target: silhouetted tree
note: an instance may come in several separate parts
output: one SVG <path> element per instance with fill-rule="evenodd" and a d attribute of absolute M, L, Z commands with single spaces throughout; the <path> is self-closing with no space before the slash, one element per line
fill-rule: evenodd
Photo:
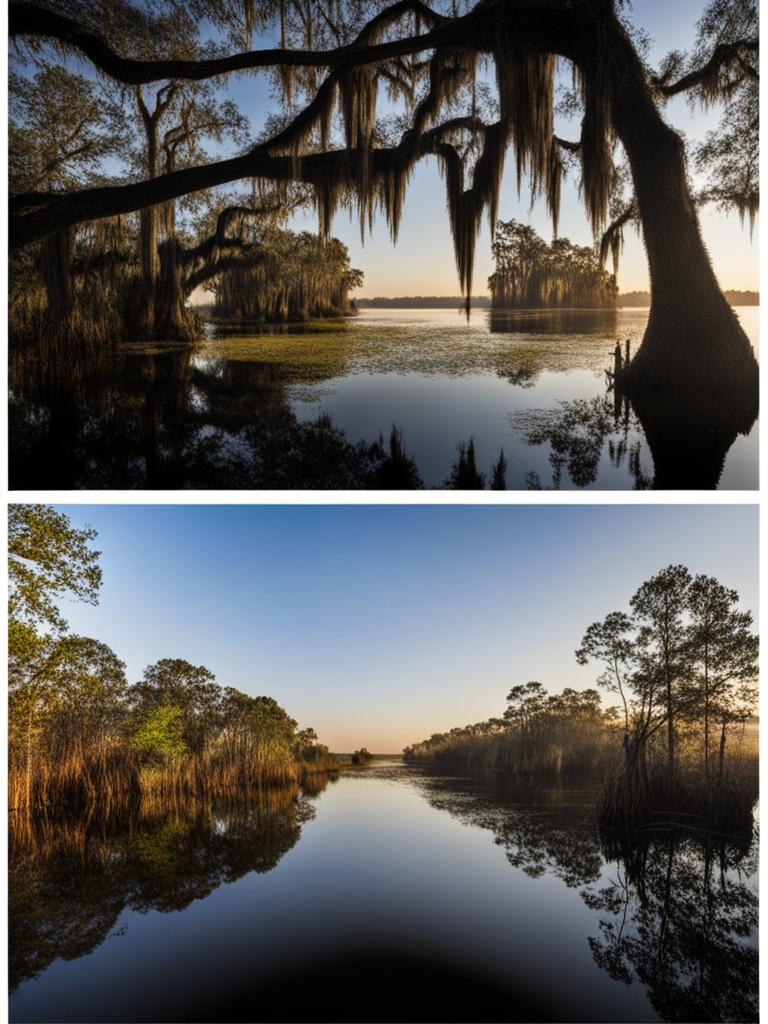
<path fill-rule="evenodd" d="M 79 51 L 115 81 L 137 86 L 151 82 L 200 81 L 239 70 L 277 68 L 286 98 L 300 94 L 308 102 L 242 155 L 171 172 L 128 185 L 57 195 L 16 195 L 11 205 L 11 240 L 16 247 L 87 220 L 152 207 L 180 196 L 242 178 L 300 181 L 314 188 L 322 232 L 327 233 L 337 203 L 351 197 L 365 222 L 380 203 L 396 236 L 406 183 L 417 159 L 434 154 L 443 165 L 460 282 L 465 295 L 471 295 L 475 242 L 483 213 L 495 224 L 505 155 L 510 144 L 515 149 L 518 177 L 527 170 L 534 193 L 544 193 L 556 227 L 564 151 L 579 153 L 584 204 L 596 232 L 606 223 L 614 175 L 612 149 L 618 139 L 626 155 L 649 263 L 653 301 L 646 333 L 625 381 L 636 389 L 679 389 L 695 385 L 738 396 L 748 406 L 756 401 L 756 365 L 750 344 L 718 286 L 701 238 L 695 204 L 688 183 L 683 141 L 661 116 L 664 98 L 683 93 L 706 100 L 722 99 L 755 82 L 757 43 L 755 4 L 714 2 L 709 7 L 690 66 L 668 61 L 657 75 L 646 67 L 614 0 L 484 1 L 464 13 L 433 11 L 420 0 L 405 0 L 388 7 L 376 7 L 365 25 L 341 12 L 332 35 L 318 17 L 306 21 L 288 43 L 282 6 L 280 48 L 198 59 L 142 59 L 118 51 L 96 33 L 84 9 L 85 26 L 67 14 L 19 1 L 10 4 L 10 35 L 17 40 L 53 39 Z M 572 65 L 584 114 L 580 141 L 557 140 L 553 131 L 553 86 L 557 59 Z M 379 80 L 407 102 L 409 125 L 397 143 L 383 146 L 375 117 Z M 498 103 L 496 120 L 483 122 L 472 99 L 477 70 L 488 55 L 495 65 Z M 343 148 L 331 149 L 333 114 L 338 108 L 344 123 Z M 469 147 L 478 154 L 472 172 L 466 175 L 462 158 Z M 211 12 L 224 11 L 231 25 L 232 7 L 213 4 Z M 324 33 L 333 40 L 330 50 L 316 48 Z M 745 15 L 735 20 L 730 15 L 736 6 Z M 319 85 L 317 68 L 329 69 Z"/>

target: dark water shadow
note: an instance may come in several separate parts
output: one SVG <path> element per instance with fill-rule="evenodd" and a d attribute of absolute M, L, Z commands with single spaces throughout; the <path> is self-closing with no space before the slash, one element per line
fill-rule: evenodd
<path fill-rule="evenodd" d="M 739 434 L 749 434 L 757 416 L 743 409 L 716 409 L 695 399 L 631 399 L 616 392 L 610 391 L 591 400 L 583 399 L 559 402 L 556 409 L 529 411 L 511 418 L 512 425 L 530 446 L 548 445 L 551 479 L 544 482 L 538 473 L 527 474 L 528 489 L 560 489 L 566 482 L 581 488 L 595 485 L 604 456 L 614 468 L 625 467 L 635 490 L 698 489 L 717 489 L 728 453 Z M 643 451 L 646 444 L 653 468 L 643 463 Z"/>
<path fill-rule="evenodd" d="M 11 369 L 9 408 L 10 481 L 12 489 L 364 489 L 424 487 L 418 464 L 391 462 L 379 442 L 355 441 L 325 415 L 309 423 L 295 413 L 296 388 L 317 386 L 353 373 L 349 344 L 337 341 L 338 326 L 333 323 L 327 355 L 319 365 L 295 352 L 286 362 L 259 357 L 257 346 L 238 354 L 236 337 L 226 359 L 187 345 L 124 346 L 112 357 L 84 363 L 62 361 L 38 374 L 31 360 L 16 360 Z M 547 444 L 551 478 L 530 471 L 525 478 L 527 488 L 589 487 L 598 484 L 602 462 L 635 489 L 717 488 L 728 452 L 739 435 L 750 432 L 756 410 L 721 408 L 686 395 L 672 401 L 646 396 L 631 401 L 605 391 L 604 381 L 594 377 L 594 397 L 559 401 L 556 408 L 531 408 L 510 415 L 514 437 L 505 453 L 512 473 L 521 481 L 528 450 Z M 492 373 L 517 390 L 533 390 L 546 372 L 566 376 L 572 367 L 587 369 L 598 341 L 615 330 L 615 312 L 584 310 L 531 310 L 490 313 L 490 329 L 518 339 L 487 351 L 464 339 L 468 349 L 454 363 L 438 360 L 441 371 L 460 378 L 466 373 Z M 392 373 L 398 362 L 397 348 L 381 347 L 368 372 Z M 447 457 L 454 455 L 457 438 L 466 440 L 470 432 L 456 421 L 440 446 Z M 274 327 L 273 334 L 318 334 L 317 324 L 299 324 Z M 379 424 L 386 443 L 394 422 Z M 589 358 L 579 339 L 592 339 Z M 470 348 L 478 365 L 464 366 Z"/>
<path fill-rule="evenodd" d="M 599 831 L 583 788 L 574 792 L 567 784 L 535 789 L 498 774 L 469 778 L 427 774 L 416 783 L 430 804 L 464 823 L 487 830 L 504 850 L 510 865 L 532 878 L 555 876 L 567 886 L 578 890 L 584 903 L 599 916 L 595 933 L 586 937 L 595 965 L 624 985 L 642 985 L 656 1013 L 665 1021 L 758 1021 L 759 953 L 750 942 L 758 927 L 758 895 L 749 880 L 757 871 L 758 851 L 756 840 L 669 831 L 631 836 Z"/>

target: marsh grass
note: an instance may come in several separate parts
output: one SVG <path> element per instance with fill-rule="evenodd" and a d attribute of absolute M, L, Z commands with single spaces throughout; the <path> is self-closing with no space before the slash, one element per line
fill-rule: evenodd
<path fill-rule="evenodd" d="M 666 762 L 666 748 L 659 742 L 649 752 L 641 777 L 630 780 L 622 769 L 617 768 L 603 779 L 596 800 L 597 821 L 605 828 L 634 830 L 683 829 L 695 832 L 706 831 L 728 836 L 750 836 L 754 825 L 754 808 L 759 792 L 759 756 L 756 730 L 734 729 L 730 741 L 733 748 L 719 770 L 705 774 L 701 745 L 688 738 L 683 741 L 674 781 L 670 782 Z"/>
<path fill-rule="evenodd" d="M 455 765 L 466 771 L 482 770 L 501 771 L 523 776 L 600 775 L 610 772 L 617 762 L 617 750 L 620 743 L 619 732 L 615 727 L 599 726 L 585 729 L 582 724 L 575 723 L 564 724 L 533 737 L 517 731 L 508 731 L 486 736 L 447 737 L 443 743 L 431 747 L 426 756 L 411 758 Z"/>

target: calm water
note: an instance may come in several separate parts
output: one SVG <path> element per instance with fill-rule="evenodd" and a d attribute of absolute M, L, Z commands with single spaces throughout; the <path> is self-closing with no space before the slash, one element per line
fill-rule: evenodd
<path fill-rule="evenodd" d="M 375 487 L 365 448 L 398 424 L 424 487 L 442 487 L 450 474 L 458 443 L 474 439 L 479 470 L 487 475 L 502 448 L 507 460 L 508 489 L 694 487 L 757 488 L 757 424 L 745 435 L 711 424 L 712 409 L 695 412 L 678 407 L 640 419 L 629 403 L 615 403 L 604 379 L 617 337 L 639 345 L 647 317 L 646 309 L 596 313 L 591 311 L 532 311 L 501 315 L 478 309 L 469 322 L 452 310 L 366 310 L 356 319 L 260 330 L 247 336 L 210 328 L 207 340 L 195 346 L 125 345 L 96 372 L 93 366 L 51 370 L 44 386 L 28 379 L 16 381 L 11 394 L 11 484 L 13 488 Z M 737 312 L 755 347 L 758 333 L 758 307 L 741 307 Z M 311 426 L 322 414 L 332 418 L 319 432 Z"/>
<path fill-rule="evenodd" d="M 757 849 L 678 839 L 625 850 L 601 842 L 591 822 L 589 788 L 521 788 L 498 776 L 452 777 L 391 761 L 331 781 L 317 780 L 311 792 L 276 792 L 260 803 L 149 808 L 121 826 L 71 825 L 25 837 L 12 832 L 10 898 L 12 1021 L 233 1021 L 278 1020 L 657 1021 L 757 1021 Z"/>

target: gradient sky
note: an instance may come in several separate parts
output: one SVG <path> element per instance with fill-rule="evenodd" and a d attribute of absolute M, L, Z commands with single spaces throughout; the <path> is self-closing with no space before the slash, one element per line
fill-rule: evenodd
<path fill-rule="evenodd" d="M 739 591 L 743 606 L 757 613 L 757 511 L 752 506 L 133 506 L 58 506 L 76 524 L 96 527 L 105 579 L 98 608 L 66 602 L 61 606 L 73 631 L 105 640 L 127 664 L 129 680 L 136 681 L 146 665 L 162 657 L 181 657 L 212 669 L 220 683 L 275 697 L 303 726 L 311 725 L 332 749 L 345 752 L 363 745 L 377 752 L 393 752 L 434 732 L 501 714 L 510 685 L 536 679 L 552 690 L 593 686 L 597 671 L 576 666 L 573 654 L 588 623 L 627 603 L 635 587 L 672 561 L 715 576 Z"/>
<path fill-rule="evenodd" d="M 408 189 L 398 244 L 393 247 L 384 218 L 379 218 L 372 235 L 361 244 L 358 219 L 339 212 L 334 223 L 334 232 L 349 248 L 353 265 L 365 271 L 365 284 L 356 294 L 363 296 L 458 294 L 459 290 L 445 203 L 445 190 L 435 158 L 419 162 Z M 741 225 L 736 214 L 726 216 L 709 206 L 701 211 L 702 232 L 723 289 L 758 289 L 758 230 L 751 239 L 748 225 Z M 636 0 L 627 6 L 630 19 L 651 38 L 650 60 L 655 67 L 670 49 L 690 50 L 695 36 L 695 25 L 706 5 L 706 0 Z M 499 209 L 500 219 L 516 219 L 532 224 L 548 241 L 552 236 L 551 223 L 542 200 L 532 206 L 525 182 L 518 199 L 513 156 L 509 153 Z M 719 123 L 720 108 L 692 109 L 683 95 L 667 103 L 664 116 L 693 143 L 701 139 Z M 563 185 L 559 234 L 578 244 L 591 245 L 592 235 L 573 179 Z M 626 233 L 626 245 L 619 269 L 620 291 L 649 288 L 646 256 L 641 240 L 632 229 Z M 270 109 L 266 85 L 252 78 L 231 78 L 227 90 L 251 116 L 255 128 L 261 128 L 263 111 Z M 487 279 L 493 269 L 487 220 L 478 239 L 473 294 L 487 294 Z M 293 218 L 292 227 L 316 230 L 315 212 L 307 211 Z M 571 138 L 578 137 L 578 125 L 558 125 L 558 131 Z"/>

